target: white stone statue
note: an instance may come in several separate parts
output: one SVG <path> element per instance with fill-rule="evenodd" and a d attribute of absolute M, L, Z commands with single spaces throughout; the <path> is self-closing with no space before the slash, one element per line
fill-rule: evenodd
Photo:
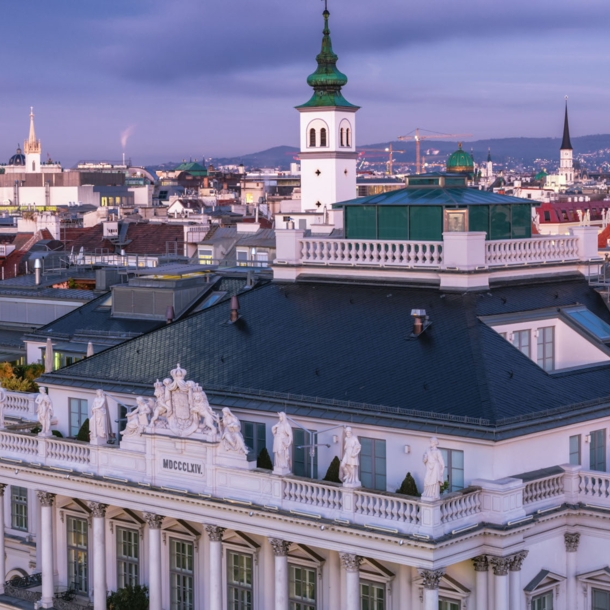
<path fill-rule="evenodd" d="M 7 398 L 5 389 L 0 386 L 0 430 L 5 428 L 4 414 L 4 410 L 6 406 Z"/>
<path fill-rule="evenodd" d="M 272 427 L 272 432 L 274 436 L 273 448 L 274 458 L 274 466 L 273 473 L 283 475 L 291 473 L 291 456 L 293 441 L 293 433 L 292 428 L 287 420 L 285 412 L 279 412 L 279 422 Z"/>
<path fill-rule="evenodd" d="M 578 209 L 577 208 L 577 213 L 579 221 L 579 226 L 583 226 L 584 224 L 583 219 L 584 221 L 584 218 L 582 210 Z"/>
<path fill-rule="evenodd" d="M 46 392 L 46 388 L 41 386 L 39 389 L 39 394 L 36 398 L 35 401 L 37 405 L 37 417 L 41 427 L 41 431 L 38 436 L 45 437 L 51 436 L 51 423 L 53 415 L 53 405 L 50 398 Z"/>
<path fill-rule="evenodd" d="M 170 408 L 165 401 L 166 387 L 172 382 L 168 379 L 164 380 L 164 382 L 160 382 L 158 378 L 154 385 L 155 405 L 153 415 L 150 421 L 150 428 L 159 427 L 167 427 L 167 416 L 170 412 Z"/>
<path fill-rule="evenodd" d="M 193 392 L 193 405 L 190 411 L 201 419 L 200 429 L 206 436 L 208 441 L 213 442 L 217 441 L 219 437 L 218 427 L 219 423 L 219 416 L 214 412 L 210 406 L 207 396 L 201 387 L 197 384 Z"/>
<path fill-rule="evenodd" d="M 435 500 L 440 498 L 440 489 L 444 482 L 444 475 L 445 463 L 441 452 L 438 448 L 439 442 L 435 436 L 430 439 L 430 448 L 424 454 L 423 461 L 426 466 L 426 472 L 424 480 L 424 489 L 422 497 Z"/>
<path fill-rule="evenodd" d="M 361 450 L 361 445 L 357 437 L 353 433 L 351 427 L 347 427 L 345 430 L 344 451 L 339 470 L 339 477 L 343 483 L 343 487 L 358 487 L 362 484 L 359 479 L 359 457 Z"/>
<path fill-rule="evenodd" d="M 590 215 L 590 209 L 588 209 L 585 211 L 584 218 L 584 225 L 586 226 L 590 226 L 591 222 Z"/>
<path fill-rule="evenodd" d="M 233 451 L 247 455 L 249 451 L 245 444 L 243 436 L 241 432 L 241 425 L 239 419 L 234 415 L 233 415 L 228 407 L 224 407 L 222 410 L 222 417 L 220 421 L 222 432 L 221 439 L 223 448 L 228 451 Z"/>
<path fill-rule="evenodd" d="M 91 444 L 102 444 L 107 442 L 109 433 L 108 426 L 108 407 L 106 395 L 102 389 L 97 389 L 95 400 L 93 400 L 89 424 L 90 440 Z"/>
<path fill-rule="evenodd" d="M 136 407 L 127 414 L 127 424 L 125 429 L 120 433 L 126 437 L 133 436 L 140 436 L 149 425 L 149 416 L 152 412 L 152 409 L 148 401 L 141 396 L 136 398 Z"/>

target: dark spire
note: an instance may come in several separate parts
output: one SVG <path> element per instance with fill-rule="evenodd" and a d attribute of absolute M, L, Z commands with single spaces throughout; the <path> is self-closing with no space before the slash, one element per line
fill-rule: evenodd
<path fill-rule="evenodd" d="M 561 146 L 561 150 L 572 150 L 572 147 L 570 139 L 568 117 L 567 99 L 566 97 L 565 114 L 564 125 L 563 138 Z"/>
<path fill-rule="evenodd" d="M 490 162 L 492 161 L 490 149 L 490 148 L 489 146 L 488 151 L 487 161 Z"/>

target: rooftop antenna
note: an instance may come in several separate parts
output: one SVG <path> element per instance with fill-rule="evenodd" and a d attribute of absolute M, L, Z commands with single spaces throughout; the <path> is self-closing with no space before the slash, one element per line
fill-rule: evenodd
<path fill-rule="evenodd" d="M 325 5 L 325 11 L 328 11 L 328 0 L 323 0 Z"/>

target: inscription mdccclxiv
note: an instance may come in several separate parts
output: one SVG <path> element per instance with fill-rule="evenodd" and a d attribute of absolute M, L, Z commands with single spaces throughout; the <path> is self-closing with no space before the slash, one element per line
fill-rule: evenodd
<path fill-rule="evenodd" d="M 162 461 L 162 465 L 163 469 L 171 470 L 181 472 L 193 474 L 202 474 L 202 465 L 190 462 L 172 459 L 165 459 L 165 457 Z"/>

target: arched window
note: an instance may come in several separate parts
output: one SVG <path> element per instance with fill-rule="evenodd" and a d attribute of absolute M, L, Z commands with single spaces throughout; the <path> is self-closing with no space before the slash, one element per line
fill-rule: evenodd
<path fill-rule="evenodd" d="M 340 145 L 341 147 L 345 146 L 344 141 L 344 128 L 341 128 L 340 131 Z"/>
<path fill-rule="evenodd" d="M 32 163 L 32 172 L 35 172 L 36 170 L 36 165 L 34 160 Z"/>
<path fill-rule="evenodd" d="M 327 131 L 325 128 L 321 128 L 320 133 L 320 146 L 322 147 L 326 147 L 327 145 Z"/>
<path fill-rule="evenodd" d="M 346 130 L 346 146 L 350 147 L 351 145 L 351 135 L 350 130 L 348 127 Z"/>
<path fill-rule="evenodd" d="M 312 147 L 316 147 L 316 130 L 312 127 L 309 132 L 309 146 Z"/>

